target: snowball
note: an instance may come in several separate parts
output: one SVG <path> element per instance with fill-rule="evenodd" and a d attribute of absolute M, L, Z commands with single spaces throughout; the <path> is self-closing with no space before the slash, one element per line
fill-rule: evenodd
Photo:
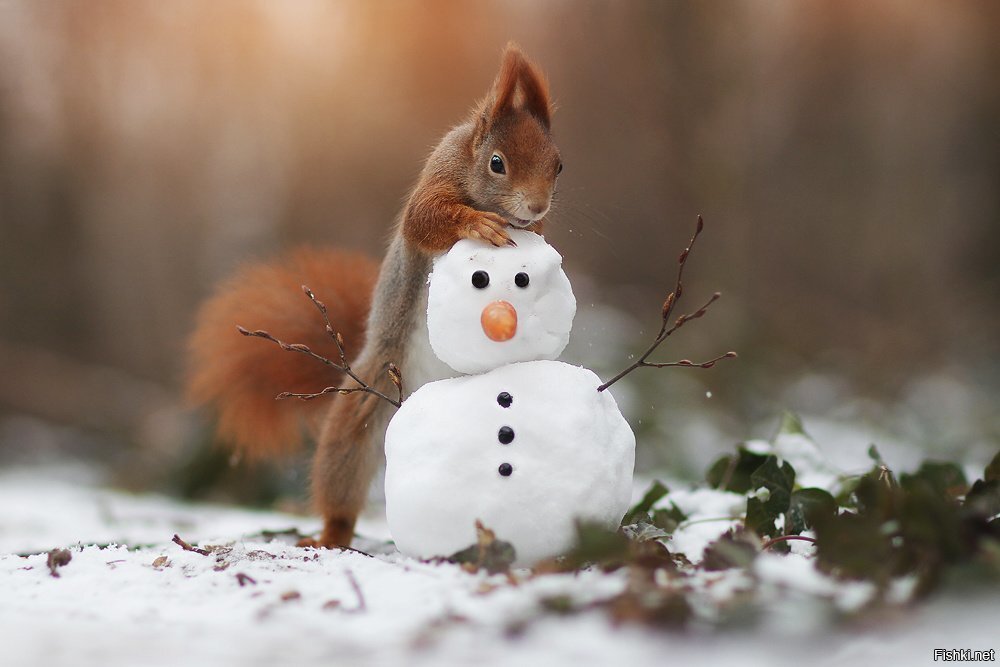
<path fill-rule="evenodd" d="M 575 519 L 585 519 L 616 530 L 629 505 L 634 461 L 635 438 L 610 393 L 595 390 L 602 381 L 589 370 L 554 361 L 534 361 L 503 366 L 491 372 L 428 383 L 407 398 L 388 426 L 385 442 L 387 464 L 385 480 L 386 512 L 390 531 L 400 552 L 416 557 L 447 556 L 476 542 L 475 520 L 496 532 L 497 538 L 511 542 L 517 551 L 517 563 L 522 565 L 565 552 L 575 542 Z"/>
<path fill-rule="evenodd" d="M 460 373 L 479 373 L 513 362 L 556 358 L 567 344 L 576 308 L 576 302 L 569 281 L 561 267 L 561 256 L 539 235 L 521 230 L 509 230 L 510 235 L 518 247 L 495 247 L 479 241 L 461 240 L 447 253 L 436 259 L 429 279 L 428 324 L 430 342 L 436 356 Z M 491 316 L 488 307 L 498 301 L 510 303 L 516 313 L 516 329 L 512 336 L 491 336 L 487 329 L 499 327 L 496 322 L 485 323 Z"/>

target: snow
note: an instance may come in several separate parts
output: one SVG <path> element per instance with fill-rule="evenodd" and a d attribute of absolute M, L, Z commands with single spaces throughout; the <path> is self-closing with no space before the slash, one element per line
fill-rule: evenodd
<path fill-rule="evenodd" d="M 513 362 L 556 358 L 567 345 L 577 305 L 569 281 L 561 267 L 562 257 L 540 235 L 512 228 L 509 233 L 518 246 L 498 248 L 479 241 L 461 240 L 450 251 L 436 258 L 429 280 L 428 309 L 428 327 L 430 343 L 437 356 L 457 371 L 464 373 L 480 373 Z M 496 341 L 488 336 L 482 323 L 484 310 L 499 301 L 509 303 L 516 313 L 516 331 L 510 340 Z M 484 287 L 474 287 L 473 276 L 482 271 L 489 279 Z M 517 285 L 518 273 L 527 277 L 527 284 L 523 287 Z"/>
<path fill-rule="evenodd" d="M 0 470 L 0 632 L 4 667 L 70 664 L 81 667 L 198 664 L 260 666 L 311 664 L 356 665 L 542 665 L 558 667 L 592 664 L 776 665 L 931 664 L 934 648 L 995 648 L 996 595 L 971 591 L 880 616 L 866 626 L 833 624 L 839 607 L 864 601 L 864 591 L 817 574 L 805 555 L 763 557 L 752 571 L 701 572 L 675 585 L 695 588 L 697 608 L 708 618 L 724 612 L 755 588 L 764 627 L 723 633 L 697 628 L 686 634 L 656 632 L 637 625 L 615 625 L 599 610 L 559 616 L 543 612 L 542 600 L 562 594 L 581 604 L 607 599 L 624 589 L 626 573 L 588 570 L 576 574 L 532 576 L 517 570 L 512 584 L 505 577 L 466 573 L 457 565 L 425 563 L 405 557 L 370 535 L 386 533 L 378 511 L 362 521 L 360 547 L 373 554 L 305 549 L 253 536 L 265 528 L 316 530 L 317 519 L 176 501 L 151 495 L 133 495 L 101 487 L 99 478 L 47 469 Z M 685 491 L 672 494 L 686 509 L 702 504 L 704 515 L 728 508 L 726 496 Z M 72 559 L 54 578 L 49 574 L 44 551 L 56 547 L 70 548 Z M 226 545 L 211 557 L 183 550 L 169 540 L 174 533 L 199 546 Z M 97 547 L 111 538 L 124 546 Z M 240 586 L 238 573 L 254 579 Z"/>
<path fill-rule="evenodd" d="M 686 554 L 692 562 L 700 562 L 705 548 L 728 531 L 742 524 L 742 515 L 746 507 L 746 497 L 740 494 L 706 488 L 672 491 L 657 502 L 654 507 L 658 509 L 668 509 L 673 505 L 682 511 L 688 518 L 675 529 L 668 542 L 668 546 L 672 551 Z"/>
<path fill-rule="evenodd" d="M 519 563 L 528 564 L 566 551 L 576 538 L 575 521 L 582 518 L 616 530 L 630 503 L 636 439 L 609 392 L 596 391 L 601 381 L 592 371 L 555 361 L 533 361 L 503 366 L 487 373 L 438 381 L 425 385 L 406 400 L 391 421 L 386 434 L 386 500 L 389 528 L 402 553 L 423 557 L 449 555 L 475 542 L 475 520 L 481 521 L 516 548 Z"/>

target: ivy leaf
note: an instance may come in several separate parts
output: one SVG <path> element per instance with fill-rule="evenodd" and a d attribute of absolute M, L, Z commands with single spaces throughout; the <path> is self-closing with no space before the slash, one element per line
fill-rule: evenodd
<path fill-rule="evenodd" d="M 803 425 L 801 418 L 796 413 L 789 411 L 785 411 L 782 416 L 778 431 L 778 435 L 786 434 L 793 435 L 799 435 L 808 437 Z"/>
<path fill-rule="evenodd" d="M 916 473 L 901 475 L 900 481 L 904 486 L 922 483 L 926 483 L 935 492 L 950 498 L 956 498 L 965 494 L 969 488 L 963 470 L 953 463 L 944 462 L 924 461 Z"/>
<path fill-rule="evenodd" d="M 837 513 L 837 504 L 832 495 L 823 489 L 815 488 L 798 489 L 791 494 L 788 511 L 786 515 L 786 533 L 796 535 L 811 527 L 819 516 L 831 516 Z"/>
<path fill-rule="evenodd" d="M 739 567 L 746 568 L 752 564 L 761 548 L 760 540 L 752 533 L 741 530 L 730 530 L 705 548 L 701 565 L 703 569 L 710 571 L 716 571 Z"/>
<path fill-rule="evenodd" d="M 629 525 L 642 520 L 648 520 L 650 511 L 656 502 L 669 493 L 669 489 L 658 480 L 653 482 L 640 501 L 633 507 L 628 512 L 623 519 L 622 525 Z"/>
<path fill-rule="evenodd" d="M 687 516 L 672 501 L 669 508 L 657 509 L 652 512 L 651 517 L 653 525 L 661 529 L 668 535 L 672 534 L 679 524 L 686 520 Z"/>
<path fill-rule="evenodd" d="M 598 565 L 605 569 L 616 569 L 628 560 L 630 541 L 621 531 L 611 531 L 599 524 L 586 522 L 578 522 L 576 526 L 577 536 L 576 546 L 566 555 L 565 565 L 572 569 L 579 569 L 589 563 Z"/>
<path fill-rule="evenodd" d="M 760 536 L 774 536 L 779 532 L 774 523 L 781 514 L 788 512 L 796 471 L 786 462 L 779 464 L 776 456 L 768 456 L 763 463 L 750 476 L 750 485 L 752 489 L 766 488 L 766 498 L 752 496 L 748 498 L 745 526 Z"/>
<path fill-rule="evenodd" d="M 813 526 L 817 540 L 816 545 L 817 563 L 820 569 L 838 576 L 856 579 L 868 579 L 882 585 L 886 584 L 891 576 L 892 548 L 890 537 L 881 530 L 882 523 L 875 516 L 845 512 L 834 516 L 818 517 Z"/>
<path fill-rule="evenodd" d="M 990 481 L 977 480 L 973 485 L 966 496 L 963 506 L 967 514 L 989 519 L 1000 514 L 1000 479 L 994 479 Z"/>
<path fill-rule="evenodd" d="M 481 568 L 486 569 L 489 574 L 509 572 L 511 566 L 516 559 L 516 553 L 512 543 L 496 539 L 495 533 L 476 520 L 477 543 L 457 552 L 446 560 L 461 564 L 464 569 L 475 573 Z"/>
<path fill-rule="evenodd" d="M 768 457 L 767 455 L 754 453 L 743 447 L 739 447 L 736 454 L 724 456 L 717 460 L 709 469 L 706 474 L 706 479 L 710 486 L 721 490 L 744 494 L 750 491 L 752 487 L 750 478 L 751 474 L 765 462 Z"/>
<path fill-rule="evenodd" d="M 1000 481 L 1000 450 L 998 452 L 984 470 L 984 481 L 989 482 Z"/>

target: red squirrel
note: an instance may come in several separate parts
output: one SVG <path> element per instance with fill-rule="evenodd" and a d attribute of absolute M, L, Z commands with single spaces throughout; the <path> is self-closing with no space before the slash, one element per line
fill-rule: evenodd
<path fill-rule="evenodd" d="M 265 329 L 284 340 L 304 344 L 332 359 L 338 355 L 312 304 L 302 296 L 300 285 L 307 284 L 328 307 L 330 318 L 345 340 L 352 369 L 371 386 L 386 394 L 394 390 L 385 371 L 391 362 L 399 366 L 407 395 L 427 382 L 456 374 L 433 356 L 426 334 L 427 280 L 433 258 L 461 239 L 480 239 L 497 246 L 514 245 L 506 230 L 509 226 L 541 232 L 563 164 L 551 134 L 552 107 L 545 78 L 515 44 L 507 44 L 494 85 L 463 122 L 449 131 L 429 156 L 401 214 L 380 269 L 365 257 L 337 251 L 301 250 L 278 262 L 247 267 L 221 286 L 201 308 L 189 343 L 190 367 L 188 394 L 196 403 L 211 405 L 218 415 L 217 433 L 240 451 L 252 456 L 278 455 L 300 445 L 303 417 L 318 435 L 312 470 L 312 496 L 325 521 L 318 546 L 350 546 L 356 521 L 380 459 L 385 430 L 394 408 L 370 393 L 357 393 L 309 402 L 274 401 L 280 391 L 317 391 L 342 379 L 330 376 L 330 368 L 302 355 L 288 355 L 261 341 L 245 340 L 237 334 L 236 324 Z"/>

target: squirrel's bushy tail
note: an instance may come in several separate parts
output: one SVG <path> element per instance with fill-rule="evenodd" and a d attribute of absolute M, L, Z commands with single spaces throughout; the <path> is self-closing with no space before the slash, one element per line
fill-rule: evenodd
<path fill-rule="evenodd" d="M 264 329 L 285 343 L 301 343 L 332 360 L 340 359 L 336 345 L 327 334 L 320 314 L 300 288 L 306 284 L 327 307 L 332 325 L 342 334 L 349 360 L 362 349 L 365 325 L 379 264 L 364 255 L 331 249 L 321 250 L 302 248 L 272 262 L 246 266 L 221 284 L 200 309 L 195 329 L 188 342 L 187 396 L 195 403 L 215 409 L 218 436 L 242 452 L 254 457 L 278 455 L 295 451 L 300 446 L 305 426 L 316 428 L 320 417 L 329 407 L 328 400 L 274 400 L 281 391 L 310 393 L 343 381 L 342 374 L 305 355 L 283 351 L 268 340 L 244 337 L 237 330 L 237 324 L 251 330 Z"/>

